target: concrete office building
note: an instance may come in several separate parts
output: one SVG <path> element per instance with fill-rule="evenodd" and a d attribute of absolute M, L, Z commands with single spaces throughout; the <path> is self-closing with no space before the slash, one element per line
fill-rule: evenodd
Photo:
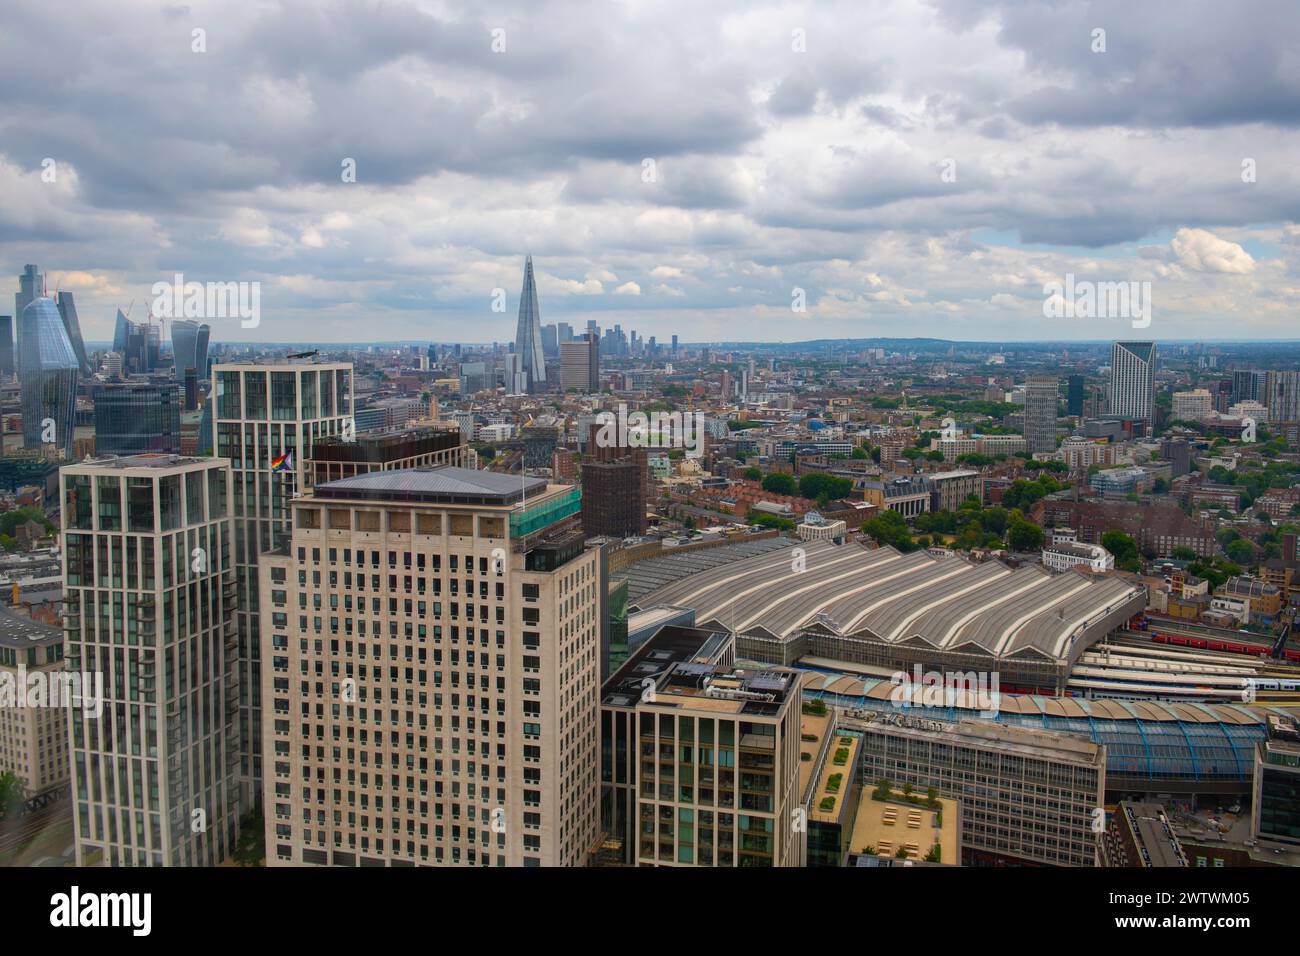
<path fill-rule="evenodd" d="M 227 857 L 235 846 L 240 812 L 237 659 L 229 461 L 218 459 L 139 454 L 66 466 L 61 471 L 66 657 L 69 670 L 103 675 L 103 707 L 99 715 L 74 706 L 69 712 L 77 866 L 101 860 L 108 866 L 213 866 Z"/>
<path fill-rule="evenodd" d="M 214 434 L 216 455 L 231 461 L 235 532 L 234 563 L 238 588 L 240 677 L 241 777 L 245 800 L 255 802 L 261 798 L 260 675 L 257 556 L 274 547 L 289 533 L 292 496 L 308 486 L 307 465 L 316 439 L 341 434 L 353 422 L 352 363 L 291 362 L 274 364 L 215 364 L 213 370 L 215 407 Z"/>
<path fill-rule="evenodd" d="M 585 864 L 598 839 L 598 698 L 604 604 L 598 549 L 586 547 L 573 525 L 579 499 L 575 488 L 501 474 L 444 467 L 370 473 L 319 485 L 293 503 L 293 535 L 280 550 L 261 556 L 262 636 L 270 666 L 262 669 L 263 733 L 269 751 L 264 789 L 268 865 L 405 866 L 572 866 Z"/>
<path fill-rule="evenodd" d="M 18 700 L 35 674 L 44 686 L 54 686 L 53 678 L 64 671 L 63 628 L 33 620 L 0 607 L 0 680 L 10 687 L 15 696 L 9 700 L 0 695 L 0 774 L 13 773 L 21 780 L 24 794 L 32 797 L 67 785 L 69 773 L 67 711 L 61 700 L 53 700 L 47 695 L 43 701 Z"/>
<path fill-rule="evenodd" d="M 1030 376 L 1025 389 L 1024 422 L 1024 434 L 1029 454 L 1050 453 L 1056 451 L 1056 427 L 1059 380 L 1050 376 Z"/>
<path fill-rule="evenodd" d="M 1094 832 L 1095 810 L 1103 808 L 1106 776 L 1105 747 L 1079 737 L 976 720 L 950 722 L 910 716 L 900 712 L 850 711 L 840 721 L 839 730 L 861 735 L 863 785 L 874 788 L 881 779 L 888 780 L 895 791 L 906 784 L 922 794 L 932 786 L 942 796 L 960 799 L 964 863 L 991 865 L 1006 863 L 1091 867 L 1098 864 L 1099 834 Z"/>
<path fill-rule="evenodd" d="M 598 343 L 593 333 L 585 333 L 578 340 L 561 342 L 561 384 L 564 390 L 573 390 L 585 392 L 599 392 L 599 352 Z"/>
<path fill-rule="evenodd" d="M 786 668 L 735 668 L 733 642 L 726 632 L 669 625 L 640 647 L 608 681 L 602 692 L 602 821 L 608 837 L 603 849 L 611 861 L 646 866 L 797 866 L 803 863 L 803 833 L 793 822 L 799 806 L 800 674 Z"/>
<path fill-rule="evenodd" d="M 984 490 L 983 478 L 978 471 L 965 469 L 932 473 L 926 476 L 931 490 L 930 511 L 957 511 L 968 497 L 973 496 L 983 504 Z"/>
<path fill-rule="evenodd" d="M 1178 421 L 1199 422 L 1213 409 L 1213 397 L 1208 390 L 1201 388 L 1174 392 L 1172 396 L 1171 414 L 1173 419 Z"/>

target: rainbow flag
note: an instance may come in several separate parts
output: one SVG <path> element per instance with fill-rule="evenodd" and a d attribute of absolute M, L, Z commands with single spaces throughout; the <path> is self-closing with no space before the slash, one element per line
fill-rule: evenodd
<path fill-rule="evenodd" d="M 292 450 L 272 459 L 271 472 L 281 472 L 293 470 L 294 464 Z"/>

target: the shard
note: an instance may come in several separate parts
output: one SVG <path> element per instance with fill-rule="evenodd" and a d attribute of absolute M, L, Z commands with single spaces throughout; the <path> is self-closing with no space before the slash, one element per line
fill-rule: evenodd
<path fill-rule="evenodd" d="M 522 291 L 521 295 L 515 344 L 515 352 L 519 356 L 520 370 L 525 380 L 529 393 L 543 390 L 546 383 L 546 370 L 542 338 L 539 307 L 531 255 L 526 258 Z"/>

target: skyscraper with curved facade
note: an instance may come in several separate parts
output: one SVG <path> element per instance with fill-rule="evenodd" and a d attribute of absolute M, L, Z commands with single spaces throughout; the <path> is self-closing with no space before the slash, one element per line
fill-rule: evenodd
<path fill-rule="evenodd" d="M 55 302 L 47 297 L 38 297 L 23 309 L 19 325 L 20 333 L 19 370 L 24 441 L 26 448 L 37 448 L 49 443 L 44 440 L 50 436 L 48 425 L 53 425 L 53 443 L 65 457 L 71 457 L 76 393 L 79 363 Z"/>
<path fill-rule="evenodd" d="M 88 360 L 74 299 L 72 292 L 61 291 L 56 293 L 55 301 L 68 337 L 78 361 L 80 371 L 87 376 L 94 372 Z"/>
<path fill-rule="evenodd" d="M 183 385 L 186 368 L 194 368 L 200 380 L 207 378 L 207 358 L 210 327 L 205 323 L 200 323 L 187 319 L 173 320 L 171 332 L 172 345 L 175 362 L 175 379 Z"/>
<path fill-rule="evenodd" d="M 519 371 L 525 378 L 527 392 L 543 391 L 546 383 L 546 370 L 541 331 L 540 312 L 531 256 L 526 257 L 524 277 L 519 309 L 515 347 L 520 363 Z"/>

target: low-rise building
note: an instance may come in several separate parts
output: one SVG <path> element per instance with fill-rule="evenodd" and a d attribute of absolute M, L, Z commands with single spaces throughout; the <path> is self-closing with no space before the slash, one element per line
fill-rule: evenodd
<path fill-rule="evenodd" d="M 20 779 L 25 794 L 34 796 L 67 785 L 70 773 L 66 706 L 63 700 L 51 701 L 46 693 L 39 701 L 26 699 L 29 686 L 51 686 L 64 671 L 63 628 L 21 617 L 0 606 L 0 774 L 10 772 Z"/>
<path fill-rule="evenodd" d="M 1051 543 L 1042 549 L 1042 563 L 1052 570 L 1063 571 L 1082 566 L 1091 571 L 1100 573 L 1114 568 L 1114 556 L 1100 545 L 1085 544 L 1064 541 Z"/>
<path fill-rule="evenodd" d="M 1266 623 L 1270 622 L 1277 616 L 1282 604 L 1282 592 L 1277 588 L 1255 577 L 1242 575 L 1230 578 L 1215 591 L 1215 598 L 1236 598 L 1249 602 L 1249 612 L 1252 620 Z"/>
<path fill-rule="evenodd" d="M 864 786 L 876 788 L 883 779 L 893 788 L 924 792 L 933 787 L 939 795 L 960 800 L 962 838 L 964 863 L 1032 863 L 1042 865 L 1097 866 L 1099 846 L 1093 820 L 1104 803 L 1106 769 L 1105 746 L 1076 736 L 975 720 L 952 722 L 873 711 L 851 711 L 846 713 L 841 727 L 862 735 Z"/>
<path fill-rule="evenodd" d="M 800 539 L 805 541 L 824 540 L 840 541 L 844 539 L 846 532 L 846 523 L 842 520 L 828 520 L 817 512 L 808 512 L 797 526 L 797 532 Z"/>

